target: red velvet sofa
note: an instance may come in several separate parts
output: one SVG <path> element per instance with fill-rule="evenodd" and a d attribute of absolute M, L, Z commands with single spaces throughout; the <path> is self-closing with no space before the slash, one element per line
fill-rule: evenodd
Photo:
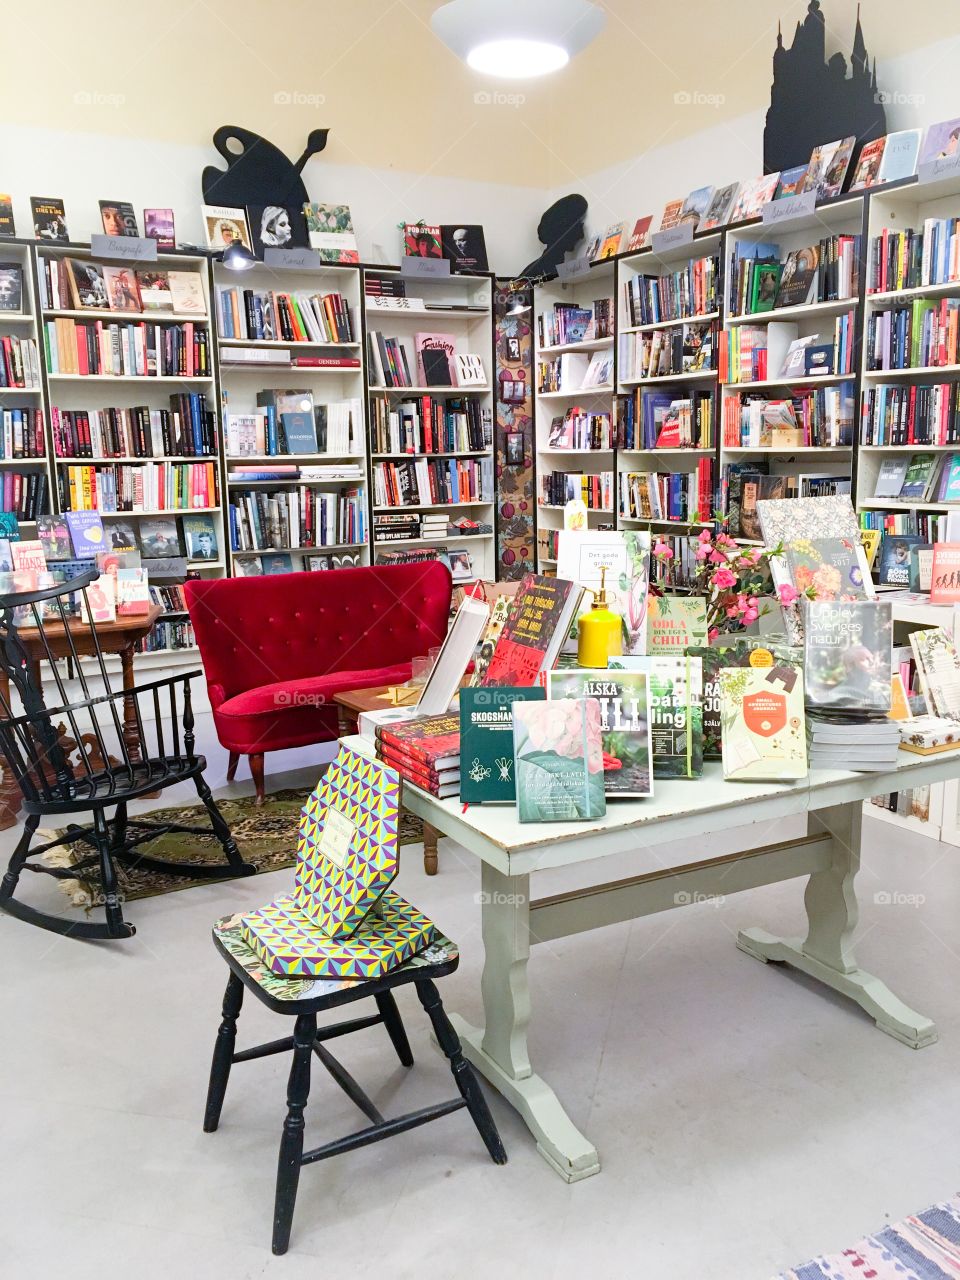
<path fill-rule="evenodd" d="M 227 777 L 233 779 L 240 755 L 248 755 L 259 804 L 264 795 L 264 753 L 335 740 L 338 736 L 338 714 L 332 696 L 341 691 L 407 681 L 413 659 L 443 641 L 447 631 L 452 589 L 450 571 L 440 562 L 229 579 L 188 580 L 184 591 L 201 656 L 219 742 L 231 754 Z"/>

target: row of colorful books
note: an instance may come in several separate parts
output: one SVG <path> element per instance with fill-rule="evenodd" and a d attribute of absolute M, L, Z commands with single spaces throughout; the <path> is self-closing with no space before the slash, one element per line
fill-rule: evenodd
<path fill-rule="evenodd" d="M 43 417 L 41 410 L 30 407 L 11 407 L 0 408 L 0 457 L 7 459 L 43 459 L 46 453 Z"/>
<path fill-rule="evenodd" d="M 872 241 L 867 276 L 868 293 L 898 291 L 947 283 L 960 277 L 960 218 L 927 218 L 921 230 L 884 228 Z"/>
<path fill-rule="evenodd" d="M 390 388 L 399 388 L 419 386 L 434 387 L 485 388 L 487 379 L 483 356 L 457 351 L 457 336 L 444 333 L 415 333 L 414 338 L 414 358 L 410 359 L 403 341 L 397 337 L 387 337 L 375 329 L 368 332 L 368 349 L 370 362 L 368 370 L 371 385 Z"/>
<path fill-rule="evenodd" d="M 332 492 L 301 485 L 278 492 L 263 490 L 232 490 L 228 512 L 231 546 L 234 551 L 276 550 L 345 545 L 364 542 L 366 538 L 366 515 L 363 494 L 358 488 L 348 487 Z"/>
<path fill-rule="evenodd" d="M 610 413 L 606 412 L 591 412 L 578 406 L 571 406 L 563 416 L 554 416 L 549 429 L 547 447 L 550 451 L 583 450 L 607 451 L 613 448 L 613 432 Z"/>
<path fill-rule="evenodd" d="M 55 455 L 60 458 L 161 458 L 165 455 L 211 457 L 217 453 L 216 430 L 213 413 L 207 407 L 207 398 L 201 392 L 170 396 L 171 409 L 157 409 L 144 405 L 127 408 L 112 407 L 73 410 L 52 406 L 50 414 Z"/>
<path fill-rule="evenodd" d="M 213 461 L 204 463 L 146 463 L 142 465 L 68 465 L 57 476 L 61 510 L 141 513 L 214 507 L 219 503 L 219 492 L 216 465 Z"/>
<path fill-rule="evenodd" d="M 489 447 L 491 439 L 490 412 L 475 399 L 445 397 L 439 400 L 425 395 L 388 401 L 383 398 L 376 398 L 372 404 L 370 445 L 373 453 L 398 455 L 404 453 L 421 454 L 482 451 Z"/>
<path fill-rule="evenodd" d="M 727 448 L 762 448 L 785 449 L 814 446 L 835 447 L 852 445 L 854 428 L 854 399 L 852 382 L 827 387 L 797 390 L 787 397 L 774 399 L 755 394 L 740 394 L 725 398 L 723 406 L 723 443 Z"/>
<path fill-rule="evenodd" d="M 153 376 L 210 378 L 211 370 L 208 329 L 189 321 L 183 323 L 78 321 L 62 316 L 44 321 L 42 330 L 47 371 L 51 375 L 138 377 Z"/>
<path fill-rule="evenodd" d="M 332 345 L 356 342 L 356 332 L 348 301 L 338 292 L 325 293 L 260 291 L 235 287 L 218 287 L 216 292 L 221 338 L 232 339 Z"/>
<path fill-rule="evenodd" d="M 539 475 L 541 505 L 560 508 L 573 499 L 582 501 L 588 509 L 609 512 L 613 512 L 614 473 L 610 471 L 595 473 L 548 471 Z"/>
<path fill-rule="evenodd" d="M 206 306 L 201 273 L 194 270 L 172 270 L 108 265 L 92 259 L 78 259 L 45 255 L 40 257 L 40 302 L 44 310 L 104 310 L 205 316 Z"/>
<path fill-rule="evenodd" d="M 40 369 L 36 343 L 33 338 L 22 338 L 4 334 L 0 339 L 0 388 L 33 390 L 40 388 Z"/>
<path fill-rule="evenodd" d="M 613 300 L 609 298 L 596 299 L 589 307 L 571 303 L 555 303 L 551 310 L 540 313 L 537 318 L 537 338 L 539 348 L 569 345 L 611 337 L 613 333 Z"/>
<path fill-rule="evenodd" d="M 712 457 L 699 458 L 693 470 L 680 472 L 624 472 L 619 475 L 619 509 L 622 519 L 641 520 L 707 522 L 712 519 L 714 508 L 714 469 Z"/>
<path fill-rule="evenodd" d="M 945 298 L 938 301 L 917 298 L 908 305 L 873 311 L 868 315 L 865 333 L 866 367 L 871 370 L 922 368 L 957 365 L 960 354 L 960 299 Z"/>
<path fill-rule="evenodd" d="M 675 398 L 670 392 L 637 388 L 633 393 L 617 397 L 615 401 L 615 438 L 618 448 L 629 450 L 647 450 L 690 447 L 709 448 L 713 447 L 714 393 L 710 391 L 692 391 L 680 398 Z"/>
<path fill-rule="evenodd" d="M 0 513 L 10 513 L 21 520 L 32 521 L 49 509 L 48 481 L 46 475 L 39 471 L 22 472 L 4 468 L 0 474 Z"/>
<path fill-rule="evenodd" d="M 491 459 L 440 459 L 421 457 L 415 460 L 376 463 L 373 468 L 374 501 L 376 506 L 391 507 L 423 505 L 454 505 L 476 502 L 493 502 L 494 496 Z"/>
<path fill-rule="evenodd" d="M 960 503 L 960 453 L 918 453 L 884 459 L 878 473 L 873 496 L 879 499 L 892 499 L 922 503 Z"/>
<path fill-rule="evenodd" d="M 678 321 L 708 314 L 717 309 L 720 262 L 716 255 L 692 261 L 683 267 L 661 275 L 638 275 L 626 281 L 623 287 L 626 312 L 630 324 L 635 326 Z"/>
<path fill-rule="evenodd" d="M 862 413 L 861 443 L 868 446 L 937 445 L 960 443 L 960 382 L 932 383 L 906 385 L 885 383 L 868 388 L 863 400 Z"/>
<path fill-rule="evenodd" d="M 818 243 L 788 252 L 781 262 L 781 246 L 770 242 L 736 241 L 731 251 L 729 287 L 729 308 L 734 315 L 754 314 L 809 304 L 857 299 L 859 291 L 859 268 L 862 238 L 858 235 L 841 234 L 823 237 Z"/>
<path fill-rule="evenodd" d="M 621 382 L 634 381 L 708 371 L 716 368 L 717 328 L 714 322 L 685 322 L 681 327 L 656 329 L 651 333 L 621 333 L 619 378 Z"/>
<path fill-rule="evenodd" d="M 359 397 L 316 404 L 310 392 L 291 392 L 275 390 L 258 392 L 259 409 L 250 413 L 226 413 L 224 423 L 228 458 L 254 458 L 322 454 L 340 457 L 363 456 L 363 403 Z"/>

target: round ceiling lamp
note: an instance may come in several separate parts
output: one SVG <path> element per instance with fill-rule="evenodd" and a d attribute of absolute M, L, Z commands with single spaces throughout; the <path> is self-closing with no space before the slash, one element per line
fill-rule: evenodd
<path fill-rule="evenodd" d="M 544 75 L 561 69 L 599 34 L 605 23 L 605 15 L 598 5 L 585 0 L 452 0 L 434 12 L 431 21 L 432 30 L 455 53 L 473 69 L 498 78 L 526 79 Z"/>

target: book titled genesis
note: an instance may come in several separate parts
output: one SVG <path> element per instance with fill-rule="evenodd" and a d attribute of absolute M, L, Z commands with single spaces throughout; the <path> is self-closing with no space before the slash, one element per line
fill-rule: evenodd
<path fill-rule="evenodd" d="M 513 707 L 515 703 L 525 701 L 545 701 L 545 691 L 539 686 L 519 687 L 465 688 L 459 694 L 461 767 L 460 782 L 460 799 L 465 803 L 515 802 L 516 798 L 516 782 L 513 752 Z"/>
<path fill-rule="evenodd" d="M 585 820 L 601 817 L 606 812 L 604 787 L 600 708 L 596 699 L 561 699 L 547 702 L 524 701 L 513 704 L 514 758 L 519 822 L 551 822 Z"/>
<path fill-rule="evenodd" d="M 605 794 L 609 797 L 646 797 L 653 794 L 651 735 L 650 681 L 647 671 L 571 669 L 550 671 L 548 678 L 550 700 L 594 698 L 599 706 L 601 720 Z"/>
<path fill-rule="evenodd" d="M 720 669 L 719 676 L 722 704 L 722 759 L 724 779 L 736 781 L 785 781 L 805 778 L 808 774 L 802 672 L 794 665 L 780 664 L 769 668 L 737 667 Z"/>
<path fill-rule="evenodd" d="M 804 646 L 807 703 L 810 707 L 886 715 L 891 709 L 893 610 L 888 601 L 807 601 L 805 609 Z"/>

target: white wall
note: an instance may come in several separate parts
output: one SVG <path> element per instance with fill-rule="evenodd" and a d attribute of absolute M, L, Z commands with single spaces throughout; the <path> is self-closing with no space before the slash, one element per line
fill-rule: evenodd
<path fill-rule="evenodd" d="M 70 133 L 11 125 L 0 125 L 0 148 L 3 190 L 12 194 L 18 234 L 31 237 L 30 196 L 63 197 L 68 226 L 72 238 L 82 241 L 101 229 L 98 198 L 132 201 L 142 225 L 143 207 L 173 207 L 179 240 L 202 242 L 200 175 L 206 164 L 224 165 L 212 145 L 208 148 L 100 134 Z M 523 266 L 540 252 L 535 229 L 545 205 L 543 192 L 537 188 L 505 186 L 494 181 L 461 179 L 326 163 L 322 154 L 309 160 L 303 177 L 312 200 L 350 204 L 363 260 L 397 262 L 402 238 L 397 224 L 422 218 L 431 223 L 466 221 L 484 224 L 490 268 L 506 274 Z"/>

